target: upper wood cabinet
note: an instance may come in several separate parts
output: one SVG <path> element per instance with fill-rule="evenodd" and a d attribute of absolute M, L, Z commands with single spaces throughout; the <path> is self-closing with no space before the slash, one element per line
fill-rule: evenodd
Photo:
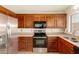
<path fill-rule="evenodd" d="M 56 27 L 57 28 L 65 28 L 66 26 L 66 15 L 56 15 L 55 19 Z"/>
<path fill-rule="evenodd" d="M 34 14 L 34 21 L 46 21 L 46 15 L 42 14 Z"/>
<path fill-rule="evenodd" d="M 33 21 L 34 19 L 33 15 L 25 15 L 24 18 L 24 28 L 33 28 Z"/>
<path fill-rule="evenodd" d="M 33 28 L 33 22 L 36 21 L 46 21 L 47 25 L 47 28 L 65 28 L 66 26 L 66 14 L 17 14 L 18 22 L 18 27 L 21 28 Z"/>
<path fill-rule="evenodd" d="M 47 23 L 47 27 L 50 28 L 55 28 L 55 16 L 53 15 L 51 16 L 46 16 Z"/>
<path fill-rule="evenodd" d="M 40 21 L 40 15 L 34 15 L 34 20 L 32 21 Z"/>
<path fill-rule="evenodd" d="M 64 14 L 54 14 L 56 15 L 47 16 L 47 27 L 50 28 L 65 28 L 66 26 L 66 15 Z"/>
<path fill-rule="evenodd" d="M 15 16 L 18 18 L 18 28 L 24 28 L 24 15 L 17 14 L 19 15 Z"/>

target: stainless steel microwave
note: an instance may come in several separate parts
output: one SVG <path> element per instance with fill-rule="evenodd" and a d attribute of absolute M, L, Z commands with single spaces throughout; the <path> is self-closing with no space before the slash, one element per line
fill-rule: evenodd
<path fill-rule="evenodd" d="M 46 28 L 46 22 L 44 21 L 34 21 L 34 28 Z"/>

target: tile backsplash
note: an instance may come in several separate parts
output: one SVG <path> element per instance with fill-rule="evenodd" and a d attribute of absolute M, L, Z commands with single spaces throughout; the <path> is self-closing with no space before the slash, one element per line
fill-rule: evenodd
<path fill-rule="evenodd" d="M 66 30 L 65 29 L 59 28 L 49 28 L 51 29 L 47 28 L 46 31 L 47 33 L 51 32 L 56 33 L 62 33 Z"/>
<path fill-rule="evenodd" d="M 35 34 L 33 33 L 39 31 L 37 30 L 42 30 L 42 31 L 47 33 L 47 34 L 60 33 L 64 33 L 65 29 L 59 28 L 52 28 L 40 29 L 28 28 L 21 28 L 17 29 L 13 29 L 12 32 L 15 33 L 24 33 L 29 35 L 30 34 Z"/>

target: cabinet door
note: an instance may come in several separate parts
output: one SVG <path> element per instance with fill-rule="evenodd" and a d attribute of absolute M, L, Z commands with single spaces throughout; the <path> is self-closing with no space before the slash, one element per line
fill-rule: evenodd
<path fill-rule="evenodd" d="M 74 54 L 74 50 L 72 50 L 68 47 L 65 45 L 63 47 L 63 53 L 66 54 Z"/>
<path fill-rule="evenodd" d="M 33 44 L 32 37 L 27 37 L 28 42 L 27 47 L 27 51 L 32 51 L 33 47 Z"/>
<path fill-rule="evenodd" d="M 64 40 L 62 40 L 64 46 L 63 47 L 63 53 L 66 54 L 73 54 L 74 52 L 74 45 L 73 45 L 70 43 Z M 65 49 L 65 47 L 66 47 L 66 48 Z"/>
<path fill-rule="evenodd" d="M 40 21 L 40 15 L 34 15 L 34 21 Z"/>
<path fill-rule="evenodd" d="M 18 40 L 18 50 L 21 51 L 27 51 L 27 47 L 28 49 L 27 45 L 27 41 L 25 37 L 19 37 Z"/>
<path fill-rule="evenodd" d="M 48 52 L 53 52 L 57 51 L 57 37 L 48 37 Z"/>
<path fill-rule="evenodd" d="M 60 40 L 62 39 L 58 38 L 58 50 L 61 54 L 62 52 L 61 44 L 62 46 L 62 44 Z"/>
<path fill-rule="evenodd" d="M 34 19 L 33 15 L 25 15 L 24 18 L 24 27 L 27 28 L 33 28 L 33 19 Z"/>
<path fill-rule="evenodd" d="M 55 26 L 55 17 L 53 16 L 48 16 L 46 17 L 47 23 L 47 27 L 50 28 L 54 28 Z"/>
<path fill-rule="evenodd" d="M 46 15 L 40 15 L 40 21 L 46 21 Z"/>
<path fill-rule="evenodd" d="M 58 49 L 59 53 L 68 54 L 73 54 L 74 53 L 74 49 L 73 46 L 75 45 L 70 45 L 72 44 L 68 42 L 63 39 L 59 38 L 61 39 L 58 39 Z"/>
<path fill-rule="evenodd" d="M 18 50 L 21 51 L 32 51 L 33 48 L 32 37 L 19 37 L 18 44 Z"/>
<path fill-rule="evenodd" d="M 56 15 L 56 28 L 65 28 L 66 26 L 66 15 Z"/>
<path fill-rule="evenodd" d="M 17 15 L 18 21 L 18 28 L 24 28 L 24 15 Z"/>

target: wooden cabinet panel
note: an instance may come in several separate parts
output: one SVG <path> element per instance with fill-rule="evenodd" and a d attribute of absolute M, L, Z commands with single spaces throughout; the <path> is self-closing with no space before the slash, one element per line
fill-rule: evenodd
<path fill-rule="evenodd" d="M 58 38 L 58 50 L 60 53 L 67 54 L 74 54 L 74 45 L 73 45 L 70 43 L 60 38 L 59 40 Z"/>
<path fill-rule="evenodd" d="M 55 16 L 49 16 L 45 19 L 47 19 L 47 27 L 50 28 L 55 28 Z"/>
<path fill-rule="evenodd" d="M 46 15 L 42 14 L 34 14 L 34 21 L 46 21 Z"/>
<path fill-rule="evenodd" d="M 34 15 L 34 21 L 40 21 L 41 19 L 40 20 L 40 15 Z"/>
<path fill-rule="evenodd" d="M 19 37 L 18 44 L 18 50 L 21 51 L 32 51 L 33 47 L 32 41 L 32 37 Z"/>
<path fill-rule="evenodd" d="M 66 15 L 64 14 L 53 14 L 55 15 L 47 16 L 47 27 L 50 28 L 65 28 L 66 26 Z"/>
<path fill-rule="evenodd" d="M 58 51 L 59 53 L 63 53 L 63 45 L 62 44 L 64 43 L 62 43 L 60 38 L 58 36 Z"/>
<path fill-rule="evenodd" d="M 75 48 L 73 47 L 75 46 L 70 43 L 62 39 L 61 41 L 62 41 L 65 46 L 66 44 L 68 48 L 69 47 L 72 51 L 73 49 L 71 48 Z"/>
<path fill-rule="evenodd" d="M 53 52 L 57 51 L 57 37 L 48 37 L 48 52 Z"/>
<path fill-rule="evenodd" d="M 24 15 L 20 15 L 20 14 L 16 16 L 18 19 L 18 28 L 24 28 Z"/>
<path fill-rule="evenodd" d="M 33 49 L 33 42 L 32 37 L 27 37 L 26 39 L 28 40 L 27 47 L 27 51 L 32 51 Z"/>
<path fill-rule="evenodd" d="M 25 15 L 24 18 L 24 28 L 33 28 L 33 21 L 34 19 L 33 15 Z"/>
<path fill-rule="evenodd" d="M 18 50 L 21 51 L 27 51 L 27 40 L 23 37 L 19 37 L 18 40 L 19 38 L 18 43 Z"/>
<path fill-rule="evenodd" d="M 17 14 L 18 17 L 16 18 L 20 19 L 18 21 L 19 24 L 18 25 L 19 29 L 20 27 L 23 28 L 33 28 L 33 22 L 36 21 L 46 21 L 48 29 L 49 28 L 65 28 L 66 26 L 66 15 L 64 14 Z"/>
<path fill-rule="evenodd" d="M 46 21 L 46 16 L 45 15 L 41 15 L 40 17 L 40 21 Z"/>
<path fill-rule="evenodd" d="M 66 26 L 66 15 L 56 15 L 56 27 L 59 28 L 65 28 Z"/>

